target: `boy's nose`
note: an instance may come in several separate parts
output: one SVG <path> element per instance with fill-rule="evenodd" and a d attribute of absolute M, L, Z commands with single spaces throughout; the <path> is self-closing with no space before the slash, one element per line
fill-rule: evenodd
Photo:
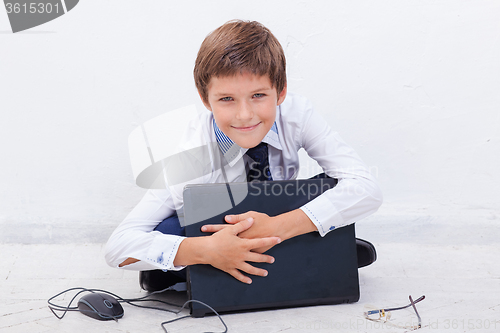
<path fill-rule="evenodd" d="M 244 102 L 240 103 L 240 104 L 238 108 L 238 113 L 237 111 L 236 118 L 239 120 L 247 120 L 252 118 L 253 116 L 253 112 L 250 105 L 248 103 Z"/>

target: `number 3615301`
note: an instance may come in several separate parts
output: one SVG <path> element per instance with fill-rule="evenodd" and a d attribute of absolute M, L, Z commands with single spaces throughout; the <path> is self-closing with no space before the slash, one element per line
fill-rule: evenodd
<path fill-rule="evenodd" d="M 16 3 L 4 3 L 8 14 L 14 13 L 16 14 L 20 13 L 27 14 L 41 14 L 45 13 L 49 14 L 54 12 L 58 14 L 60 10 L 59 3 L 54 4 L 48 3 L 22 3 L 24 4 Z"/>

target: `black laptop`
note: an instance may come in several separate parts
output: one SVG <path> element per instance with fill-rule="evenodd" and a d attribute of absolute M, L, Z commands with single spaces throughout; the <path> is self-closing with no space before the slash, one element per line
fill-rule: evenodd
<path fill-rule="evenodd" d="M 220 313 L 247 310 L 280 308 L 287 307 L 347 303 L 359 301 L 359 286 L 354 224 L 331 231 L 323 238 L 316 231 L 284 241 L 266 252 L 276 258 L 274 264 L 252 263 L 256 267 L 265 268 L 269 273 L 267 277 L 251 276 L 253 282 L 249 285 L 242 283 L 228 274 L 209 265 L 194 265 L 187 268 L 188 299 L 201 301 L 209 305 Z M 181 222 L 186 228 L 186 236 L 191 237 L 204 236 L 200 229 L 202 225 L 224 223 L 224 216 L 230 214 L 240 214 L 250 210 L 262 212 L 272 216 L 296 209 L 336 185 L 337 179 L 325 178 L 303 180 L 218 184 L 188 185 L 184 190 L 184 216 Z M 191 314 L 197 318 L 212 312 L 199 303 L 191 303 Z"/>

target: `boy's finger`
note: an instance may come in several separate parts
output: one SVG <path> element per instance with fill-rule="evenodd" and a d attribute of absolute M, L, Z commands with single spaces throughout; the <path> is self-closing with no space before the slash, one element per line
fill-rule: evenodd
<path fill-rule="evenodd" d="M 258 276 L 262 276 L 264 277 L 268 275 L 268 271 L 267 270 L 258 268 L 251 265 L 247 263 L 244 263 L 239 269 L 249 274 Z"/>
<path fill-rule="evenodd" d="M 248 240 L 249 242 L 250 249 L 262 248 L 266 247 L 273 246 L 280 243 L 281 241 L 282 240 L 278 237 L 265 237 L 267 238 L 262 238 L 252 239 Z"/>
<path fill-rule="evenodd" d="M 201 231 L 204 232 L 217 232 L 227 227 L 228 227 L 228 225 L 220 224 L 216 225 L 205 225 L 201 227 Z"/>
<path fill-rule="evenodd" d="M 249 217 L 247 217 L 247 213 L 243 213 L 245 214 L 233 215 L 226 215 L 225 217 L 225 221 L 228 223 L 235 224 L 248 218 L 253 220 L 253 218 Z"/>
<path fill-rule="evenodd" d="M 247 257 L 245 261 L 249 262 L 266 263 L 270 263 L 268 264 L 274 263 L 275 259 L 275 258 L 269 255 L 266 255 L 254 252 L 250 252 Z"/>
<path fill-rule="evenodd" d="M 239 222 L 232 227 L 232 232 L 234 235 L 238 235 L 240 233 L 248 229 L 252 226 L 253 222 L 253 220 L 246 219 L 244 220 Z"/>
<path fill-rule="evenodd" d="M 248 277 L 241 273 L 238 269 L 235 269 L 231 271 L 226 272 L 228 273 L 241 282 L 248 284 L 252 284 L 252 280 Z"/>

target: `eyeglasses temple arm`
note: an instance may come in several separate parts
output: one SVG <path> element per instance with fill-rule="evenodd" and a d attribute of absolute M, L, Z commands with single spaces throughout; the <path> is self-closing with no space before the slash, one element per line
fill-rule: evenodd
<path fill-rule="evenodd" d="M 414 302 L 411 296 L 410 294 L 409 299 L 411 303 L 411 307 L 412 306 L 417 316 L 418 320 L 418 328 L 421 328 L 421 318 L 416 308 L 415 303 L 417 302 Z M 426 297 L 424 296 L 423 296 L 424 298 Z"/>
<path fill-rule="evenodd" d="M 425 295 L 424 295 L 413 301 L 410 295 L 410 300 L 412 303 L 402 307 L 393 308 L 381 309 L 377 310 L 373 310 L 366 312 L 369 315 L 380 313 L 382 311 L 386 311 L 384 312 L 399 310 L 407 308 L 425 299 Z M 417 314 L 418 316 L 418 313 Z"/>

